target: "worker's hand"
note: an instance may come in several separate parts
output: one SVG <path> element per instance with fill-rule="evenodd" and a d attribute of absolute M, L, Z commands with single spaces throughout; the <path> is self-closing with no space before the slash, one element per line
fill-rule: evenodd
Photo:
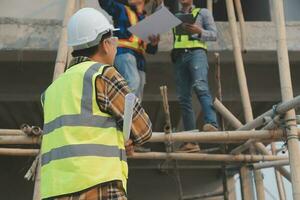
<path fill-rule="evenodd" d="M 125 148 L 127 156 L 129 156 L 133 155 L 134 151 L 133 141 L 130 139 L 125 143 Z"/>
<path fill-rule="evenodd" d="M 192 34 L 200 34 L 202 33 L 202 29 L 199 25 L 195 24 L 193 24 L 183 23 L 182 25 L 184 29 Z"/>
<path fill-rule="evenodd" d="M 150 42 L 151 45 L 153 46 L 157 46 L 160 41 L 160 35 L 159 34 L 157 35 L 152 35 L 148 37 L 150 38 L 148 38 Z"/>

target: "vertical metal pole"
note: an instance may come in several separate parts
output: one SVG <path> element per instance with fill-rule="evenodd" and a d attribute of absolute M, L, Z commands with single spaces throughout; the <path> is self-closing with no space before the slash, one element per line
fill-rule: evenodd
<path fill-rule="evenodd" d="M 235 180 L 234 176 L 235 175 L 229 174 L 226 179 L 227 179 L 227 184 L 226 182 L 227 188 L 227 195 L 226 195 L 228 200 L 236 200 L 236 193 Z"/>
<path fill-rule="evenodd" d="M 172 129 L 171 118 L 170 114 L 168 98 L 167 91 L 167 86 L 162 86 L 161 85 L 160 90 L 163 100 L 163 108 L 165 115 L 165 120 L 166 122 L 164 127 L 164 131 L 166 135 L 172 133 Z M 176 181 L 178 188 L 178 192 L 181 200 L 183 197 L 183 189 L 181 181 L 180 173 L 178 168 L 178 164 L 177 160 L 175 160 L 174 177 Z M 165 144 L 166 151 L 167 153 L 171 153 L 173 150 L 173 145 L 170 141 L 166 141 Z M 162 164 L 168 164 L 170 161 L 171 160 L 167 160 Z"/>
<path fill-rule="evenodd" d="M 34 187 L 33 200 L 41 200 L 40 187 L 41 171 L 41 156 L 39 153 L 38 158 L 38 164 L 36 169 L 35 182 Z"/>
<path fill-rule="evenodd" d="M 207 0 L 207 9 L 211 11 L 213 14 L 213 0 Z"/>
<path fill-rule="evenodd" d="M 65 14 L 62 26 L 61 35 L 59 42 L 59 44 L 57 54 L 55 65 L 55 67 L 53 77 L 53 82 L 61 74 L 64 72 L 67 62 L 68 49 L 67 42 L 67 24 L 69 20 L 69 19 L 74 12 L 76 5 L 76 1 L 72 0 L 68 0 L 67 3 L 66 7 Z"/>
<path fill-rule="evenodd" d="M 276 181 L 280 183 L 280 185 L 278 185 L 278 191 L 280 191 L 279 194 L 280 200 L 286 200 L 286 192 L 284 186 L 284 184 L 282 176 L 279 171 L 278 171 L 274 169 L 275 171 Z"/>
<path fill-rule="evenodd" d="M 275 15 L 274 14 L 276 24 L 277 38 L 277 50 L 279 69 L 280 80 L 281 88 L 282 102 L 285 102 L 289 100 L 293 99 L 293 94 L 291 78 L 287 44 L 286 41 L 286 37 L 285 18 L 284 13 L 283 0 L 274 0 L 273 3 L 274 3 L 273 7 Z M 290 162 L 291 176 L 292 183 L 293 195 L 294 200 L 300 200 L 300 153 L 299 140 L 297 134 L 297 125 L 296 120 L 295 109 L 290 109 L 285 115 L 287 136 L 289 157 Z"/>
<path fill-rule="evenodd" d="M 216 97 L 221 101 L 222 101 L 222 93 L 221 76 L 220 55 L 219 53 L 214 53 L 215 59 L 216 59 L 215 70 L 216 70 L 215 75 L 215 79 L 217 87 Z"/>
<path fill-rule="evenodd" d="M 236 19 L 234 7 L 233 2 L 233 0 L 226 0 L 226 5 L 228 18 L 232 35 L 233 45 L 234 56 L 235 60 L 237 73 L 239 84 L 244 113 L 246 121 L 247 122 L 249 122 L 253 120 L 253 116 L 251 104 L 248 89 L 243 60 L 241 50 L 241 48 L 238 37 L 238 33 L 236 23 Z M 256 182 L 257 191 L 263 191 L 263 184 L 262 179 L 257 179 Z M 243 190 L 245 190 L 244 194 L 245 193 L 248 193 L 246 198 L 254 199 L 254 194 L 249 192 L 247 188 L 246 184 L 243 184 Z M 258 196 L 262 200 L 264 195 L 260 193 Z M 241 173 L 241 176 L 245 175 L 246 176 L 250 175 L 248 174 L 250 173 Z M 246 180 L 250 179 L 250 177 L 242 177 L 242 179 Z M 262 172 L 256 171 L 257 177 L 261 177 L 257 174 Z M 249 187 L 253 185 L 251 180 Z M 249 169 L 245 169 L 243 170 L 247 170 Z"/>
<path fill-rule="evenodd" d="M 247 31 L 246 30 L 245 21 L 242 8 L 241 1 L 242 0 L 234 0 L 235 5 L 238 17 L 240 28 L 241 38 L 241 42 L 242 52 L 246 52 L 247 51 L 246 48 L 246 36 L 247 38 L 246 33 Z"/>
<path fill-rule="evenodd" d="M 233 0 L 226 0 L 227 13 L 230 26 L 233 43 L 234 59 L 235 59 L 237 75 L 238 79 L 241 96 L 243 107 L 246 122 L 249 122 L 253 120 L 253 117 L 251 104 L 248 89 L 246 77 L 245 72 L 241 50 L 240 43 L 238 37 L 238 33 L 236 23 L 236 18 L 233 4 Z"/>
<path fill-rule="evenodd" d="M 256 187 L 256 191 L 257 197 L 258 200 L 264 200 L 265 198 L 265 193 L 263 179 L 263 175 L 261 171 L 262 170 L 254 170 L 254 179 Z"/>
<path fill-rule="evenodd" d="M 214 53 L 216 59 L 215 70 L 215 79 L 217 87 L 216 98 L 222 101 L 222 93 L 221 76 L 220 57 L 219 53 Z M 226 164 L 225 162 L 223 166 L 222 164 L 223 186 L 224 196 L 224 200 L 230 200 L 229 197 L 229 193 L 228 176 L 228 172 L 226 168 Z M 220 128 L 223 132 L 225 130 L 224 121 L 224 117 L 223 119 L 222 115 L 218 114 L 218 116 L 220 123 Z M 225 144 L 221 145 L 222 151 L 222 153 L 226 154 L 227 152 L 227 146 L 228 145 Z"/>
<path fill-rule="evenodd" d="M 280 200 L 286 200 L 286 195 L 284 186 L 282 177 L 280 173 L 274 168 L 275 176 L 277 184 L 278 193 L 279 193 Z M 276 155 L 276 147 L 275 143 L 272 143 L 271 146 L 272 151 L 273 155 Z"/>
<path fill-rule="evenodd" d="M 254 190 L 252 181 L 251 176 L 251 172 L 248 168 L 247 166 L 242 166 L 240 170 L 240 174 L 242 193 L 243 200 L 254 200 L 254 195 L 253 197 Z"/>
<path fill-rule="evenodd" d="M 68 0 L 66 4 L 65 14 L 64 17 L 62 27 L 61 35 L 59 43 L 55 66 L 53 77 L 53 81 L 61 74 L 64 72 L 66 64 L 67 64 L 68 49 L 67 42 L 67 29 L 66 27 L 70 17 L 74 13 L 76 5 L 76 1 L 72 0 Z M 41 200 L 40 190 L 41 162 L 41 156 L 39 159 L 39 163 L 37 169 L 34 189 L 33 200 Z"/>
<path fill-rule="evenodd" d="M 67 67 L 69 66 L 71 61 L 73 57 L 72 54 L 72 48 L 70 47 L 68 47 L 67 63 L 67 64 L 66 68 Z M 79 0 L 79 2 L 75 4 L 75 9 L 73 12 L 74 14 L 75 10 L 78 10 L 84 7 L 85 5 L 85 0 Z"/>
<path fill-rule="evenodd" d="M 253 170 L 253 174 L 256 188 L 256 195 L 258 200 L 264 200 L 265 198 L 265 193 L 263 181 L 263 176 L 261 170 Z M 251 154 L 256 154 L 256 153 L 255 149 L 253 145 L 252 146 L 251 144 L 250 149 Z"/>

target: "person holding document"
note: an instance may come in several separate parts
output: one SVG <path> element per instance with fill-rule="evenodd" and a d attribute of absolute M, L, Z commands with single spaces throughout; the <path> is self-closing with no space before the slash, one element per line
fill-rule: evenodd
<path fill-rule="evenodd" d="M 185 23 L 173 29 L 174 37 L 174 44 L 171 56 L 174 64 L 177 94 L 179 101 L 182 113 L 184 129 L 186 130 L 193 130 L 197 128 L 194 113 L 192 106 L 192 96 L 191 91 L 194 90 L 201 105 L 204 116 L 205 125 L 203 127 L 203 131 L 218 131 L 218 125 L 215 111 L 212 106 L 212 98 L 209 90 L 208 81 L 208 67 L 209 69 L 207 58 L 207 41 L 215 41 L 217 38 L 217 32 L 215 23 L 210 10 L 197 8 L 193 4 L 193 0 L 180 0 L 182 7 L 181 11 L 175 15 Z M 199 145 L 195 143 L 184 143 L 178 152 L 199 152 L 200 150 Z"/>
<path fill-rule="evenodd" d="M 136 24 L 145 18 L 146 14 L 144 7 L 147 0 L 98 0 L 100 5 L 108 14 L 112 16 L 115 27 L 121 29 L 115 34 L 119 39 L 118 46 L 117 57 L 116 55 L 115 65 L 118 70 L 128 83 L 129 86 L 132 92 L 141 100 L 143 95 L 144 86 L 146 82 L 146 63 L 144 55 L 145 53 L 154 54 L 157 52 L 158 44 L 160 39 L 159 35 L 155 36 L 154 35 L 149 37 L 149 43 L 147 44 L 142 40 L 128 31 L 128 28 Z"/>
<path fill-rule="evenodd" d="M 41 199 L 46 200 L 62 200 L 69 199 L 92 200 L 127 200 L 126 187 L 128 175 L 128 168 L 126 155 L 133 155 L 133 145 L 139 145 L 144 143 L 150 138 L 152 133 L 150 120 L 138 100 L 134 101 L 132 123 L 130 127 L 130 139 L 124 139 L 122 131 L 124 110 L 124 103 L 125 97 L 130 91 L 126 82 L 113 66 L 116 53 L 118 40 L 114 35 L 114 28 L 103 14 L 92 8 L 83 8 L 76 12 L 70 19 L 68 25 L 68 45 L 73 48 L 73 58 L 67 70 L 47 88 L 42 97 L 44 116 L 44 131 L 41 152 Z"/>

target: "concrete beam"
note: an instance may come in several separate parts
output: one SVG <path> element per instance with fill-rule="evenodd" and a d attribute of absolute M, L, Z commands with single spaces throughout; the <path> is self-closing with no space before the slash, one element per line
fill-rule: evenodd
<path fill-rule="evenodd" d="M 16 19 L 12 18 L 2 17 L 0 20 L 0 51 L 7 50 L 35 50 L 56 51 L 58 44 L 58 38 L 60 34 L 61 28 L 61 20 L 51 20 L 45 19 L 41 20 L 33 19 Z"/>
<path fill-rule="evenodd" d="M 19 19 L 3 17 L 0 20 L 0 50 L 39 50 L 56 51 L 58 44 L 58 38 L 60 34 L 61 26 L 61 20 L 35 19 Z M 275 27 L 273 23 L 269 22 L 247 22 L 246 25 L 248 35 L 246 45 L 248 51 L 276 51 L 276 44 Z M 209 49 L 212 51 L 227 51 L 232 50 L 232 46 L 229 28 L 227 22 L 217 22 L 217 24 L 219 39 L 217 42 L 209 42 Z M 300 51 L 300 22 L 287 22 L 287 29 L 288 47 L 290 51 Z M 160 52 L 169 51 L 172 47 L 172 43 L 173 37 L 171 32 L 163 34 L 160 46 Z"/>

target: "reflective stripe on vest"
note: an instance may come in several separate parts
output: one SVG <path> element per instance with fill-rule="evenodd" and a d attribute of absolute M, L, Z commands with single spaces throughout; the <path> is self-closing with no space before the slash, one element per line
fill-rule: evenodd
<path fill-rule="evenodd" d="M 69 69 L 54 82 L 46 91 L 42 96 L 44 100 L 44 132 L 42 146 L 41 192 L 42 198 L 47 198 L 77 192 L 88 188 L 98 184 L 114 180 L 121 180 L 126 190 L 126 182 L 128 171 L 123 137 L 122 132 L 117 130 L 115 121 L 110 114 L 101 112 L 96 101 L 95 81 L 97 76 L 102 74 L 103 68 L 106 66 L 93 62 L 89 61 L 78 64 Z"/>
<path fill-rule="evenodd" d="M 52 160 L 56 160 L 74 157 L 85 156 L 89 156 L 110 157 L 120 157 L 122 161 L 126 161 L 126 153 L 124 150 L 120 150 L 118 147 L 114 146 L 110 146 L 91 144 L 80 144 L 78 145 L 70 145 L 61 147 L 53 150 L 44 154 L 43 153 L 42 159 L 42 163 L 41 161 L 42 166 L 47 164 L 51 162 Z"/>
<path fill-rule="evenodd" d="M 120 47 L 129 48 L 134 50 L 140 53 L 144 54 L 145 52 L 145 45 L 143 41 L 136 36 L 132 34 L 130 38 L 126 39 L 119 39 L 118 42 L 118 46 Z M 131 9 L 129 6 L 125 6 L 125 9 L 131 26 L 132 26 L 138 23 L 138 18 L 137 14 L 133 11 Z"/>
<path fill-rule="evenodd" d="M 77 126 L 96 127 L 100 127 L 104 128 L 115 127 L 115 119 L 99 116 L 85 115 L 81 114 L 79 115 L 63 115 L 48 123 L 44 124 L 44 135 L 64 126 Z"/>
<path fill-rule="evenodd" d="M 191 36 L 189 35 L 180 35 L 176 34 L 176 30 L 174 27 L 173 31 L 174 37 L 174 49 L 191 48 L 200 48 L 207 49 L 207 44 L 203 41 L 199 41 L 201 40 L 191 38 Z M 201 10 L 200 8 L 194 8 L 192 11 L 194 18 L 197 18 Z"/>

